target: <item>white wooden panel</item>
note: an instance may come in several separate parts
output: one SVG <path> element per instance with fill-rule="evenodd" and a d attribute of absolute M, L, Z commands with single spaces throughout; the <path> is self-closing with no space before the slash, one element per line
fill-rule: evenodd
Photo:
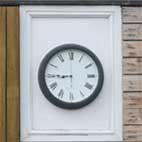
<path fill-rule="evenodd" d="M 121 18 L 120 7 L 110 7 L 80 6 L 47 6 L 43 7 L 27 6 L 21 6 L 20 10 L 21 24 L 21 72 L 21 141 L 26 141 L 30 142 L 37 141 L 41 142 L 44 141 L 97 141 L 102 140 L 109 141 L 122 140 L 122 96 L 121 79 L 122 75 L 121 62 Z M 55 47 L 65 43 L 76 43 L 86 47 L 93 51 L 99 58 L 103 65 L 105 78 L 103 87 L 98 98 L 89 105 L 81 109 L 75 110 L 67 110 L 59 108 L 48 102 L 48 101 L 43 95 L 39 87 L 37 76 L 39 65 L 44 56 Z"/>

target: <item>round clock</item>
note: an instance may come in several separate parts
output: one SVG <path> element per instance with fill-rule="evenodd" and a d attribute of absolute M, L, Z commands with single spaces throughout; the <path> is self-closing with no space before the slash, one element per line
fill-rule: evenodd
<path fill-rule="evenodd" d="M 47 99 L 53 104 L 54 104 L 59 107 L 67 109 L 77 109 L 87 105 L 95 99 L 98 95 L 102 87 L 104 77 L 102 65 L 97 57 L 93 52 L 86 48 L 80 45 L 74 44 L 65 44 L 55 48 L 52 50 L 45 56 L 40 65 L 38 75 L 39 85 L 42 92 Z"/>

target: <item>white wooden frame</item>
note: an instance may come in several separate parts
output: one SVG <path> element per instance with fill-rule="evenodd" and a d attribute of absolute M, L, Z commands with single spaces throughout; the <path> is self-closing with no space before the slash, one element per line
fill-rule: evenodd
<path fill-rule="evenodd" d="M 21 74 L 20 78 L 21 82 L 20 87 L 21 85 L 21 93 L 20 91 L 21 99 L 21 140 L 22 142 L 26 141 L 30 142 L 37 141 L 91 141 L 118 141 L 122 140 L 122 85 L 121 81 L 122 77 L 122 66 L 121 61 L 122 63 L 121 46 L 121 13 L 120 7 L 111 6 L 107 7 L 107 6 L 103 7 L 95 6 L 41 6 L 20 6 L 20 15 L 21 19 L 20 22 L 21 26 L 20 37 L 21 41 L 20 46 L 20 60 L 21 58 L 20 64 Z M 85 130 L 87 131 L 82 130 L 78 131 L 74 130 L 70 130 L 69 132 L 63 132 L 55 130 L 44 131 L 40 130 L 36 130 L 32 129 L 31 125 L 32 117 L 31 115 L 32 109 L 30 105 L 32 102 L 30 86 L 30 79 L 31 81 L 30 73 L 31 75 L 30 68 L 31 64 L 29 63 L 31 56 L 32 51 L 31 50 L 31 35 L 32 29 L 31 31 L 32 22 L 33 18 L 44 18 L 49 17 L 74 17 L 78 18 L 82 17 L 97 18 L 108 18 L 110 23 L 111 31 L 111 37 L 112 43 L 111 48 L 112 48 L 114 68 L 113 69 L 113 77 L 114 81 L 113 92 L 115 97 L 112 98 L 113 109 L 112 111 L 113 113 L 111 121 L 111 125 L 110 130 L 99 131 Z"/>

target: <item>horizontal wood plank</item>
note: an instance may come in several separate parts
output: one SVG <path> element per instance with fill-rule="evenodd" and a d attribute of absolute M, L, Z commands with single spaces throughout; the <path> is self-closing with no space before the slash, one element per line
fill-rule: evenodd
<path fill-rule="evenodd" d="M 124 141 L 131 142 L 131 141 L 136 142 L 142 142 L 142 126 L 140 125 L 141 126 L 137 125 L 127 125 L 129 126 L 124 126 Z"/>
<path fill-rule="evenodd" d="M 122 9 L 123 19 L 123 23 L 142 23 L 142 7 L 123 7 Z"/>
<path fill-rule="evenodd" d="M 124 41 L 123 44 L 123 57 L 132 57 L 130 58 L 135 57 L 142 57 L 142 41 Z"/>
<path fill-rule="evenodd" d="M 123 24 L 123 40 L 142 40 L 142 24 Z"/>
<path fill-rule="evenodd" d="M 124 125 L 142 125 L 142 109 L 140 108 L 130 108 L 128 109 L 124 109 Z"/>
<path fill-rule="evenodd" d="M 142 58 L 126 58 L 124 59 L 123 60 L 123 74 L 142 74 Z"/>
<path fill-rule="evenodd" d="M 142 75 L 124 75 L 123 78 L 123 91 L 127 91 L 125 92 L 129 91 L 128 92 L 138 91 L 142 91 Z"/>
<path fill-rule="evenodd" d="M 128 93 L 124 93 L 123 96 L 123 100 L 125 110 L 127 108 L 142 108 L 142 92 L 136 92 L 138 93 L 132 92 Z"/>

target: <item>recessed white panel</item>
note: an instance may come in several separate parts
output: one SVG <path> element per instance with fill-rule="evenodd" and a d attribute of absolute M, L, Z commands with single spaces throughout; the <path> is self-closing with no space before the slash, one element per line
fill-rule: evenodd
<path fill-rule="evenodd" d="M 106 141 L 122 140 L 122 107 L 121 68 L 121 18 L 120 7 L 74 6 L 47 6 L 43 7 L 27 6 L 22 6 L 20 9 L 21 41 L 20 52 L 21 64 L 21 132 L 21 142 L 27 141 L 30 142 L 36 141 L 40 142 L 45 141 Z M 68 110 L 60 108 L 52 104 L 45 98 L 40 89 L 38 81 L 38 71 L 40 63 L 46 54 L 57 46 L 67 43 L 73 43 L 82 45 L 94 52 L 101 61 L 104 71 L 104 82 L 103 87 L 98 97 L 91 103 L 85 107 L 75 110 Z"/>

